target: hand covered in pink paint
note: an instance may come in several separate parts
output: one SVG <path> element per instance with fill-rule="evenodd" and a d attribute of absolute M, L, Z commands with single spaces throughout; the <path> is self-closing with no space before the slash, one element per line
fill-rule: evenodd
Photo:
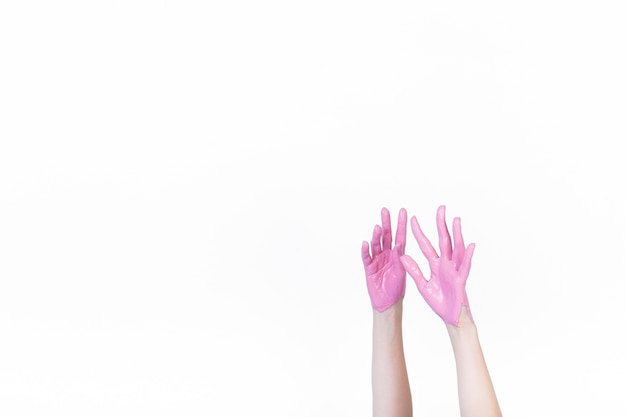
<path fill-rule="evenodd" d="M 406 273 L 400 259 L 404 252 L 406 239 L 407 214 L 405 209 L 400 209 L 394 246 L 392 250 L 392 236 L 390 212 L 384 207 L 381 212 L 382 228 L 378 225 L 375 226 L 371 243 L 371 257 L 368 242 L 364 241 L 362 245 L 362 258 L 365 270 L 367 287 L 373 308 L 380 312 L 385 311 L 404 297 L 406 284 Z"/>
<path fill-rule="evenodd" d="M 411 218 L 411 228 L 421 250 L 428 261 L 431 272 L 430 280 L 426 280 L 416 262 L 408 255 L 401 256 L 401 260 L 406 270 L 414 280 L 422 296 L 429 305 L 446 323 L 457 326 L 461 312 L 462 307 L 465 307 L 467 315 L 473 320 L 471 314 L 465 288 L 471 265 L 471 261 L 475 246 L 473 243 L 465 247 L 461 231 L 460 220 L 457 216 L 453 221 L 454 250 L 452 244 L 445 219 L 445 205 L 438 208 L 437 215 L 440 255 L 438 256 L 431 243 L 422 231 L 415 217 Z"/>

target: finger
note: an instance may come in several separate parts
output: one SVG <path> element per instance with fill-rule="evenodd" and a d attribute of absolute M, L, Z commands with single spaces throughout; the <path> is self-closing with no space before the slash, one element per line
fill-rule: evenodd
<path fill-rule="evenodd" d="M 381 242 L 380 243 L 382 231 L 381 226 L 377 225 L 374 228 L 373 232 L 373 236 L 371 241 L 371 245 L 372 259 L 381 253 L 382 253 Z"/>
<path fill-rule="evenodd" d="M 412 232 L 417 241 L 419 247 L 426 258 L 430 261 L 434 260 L 438 258 L 438 256 L 436 252 L 428 238 L 423 233 L 415 216 L 413 216 L 411 220 L 411 226 Z"/>
<path fill-rule="evenodd" d="M 413 279 L 417 286 L 419 291 L 421 292 L 428 282 L 425 278 L 421 270 L 416 262 L 408 255 L 404 255 L 400 258 L 405 270 Z"/>
<path fill-rule="evenodd" d="M 445 220 L 445 206 L 441 205 L 438 209 L 436 218 L 439 237 L 439 244 L 441 256 L 447 259 L 451 259 L 452 252 L 451 241 L 447 226 Z"/>
<path fill-rule="evenodd" d="M 369 245 L 367 241 L 363 241 L 362 243 L 361 254 L 364 266 L 366 267 L 372 263 L 372 259 L 369 252 Z"/>
<path fill-rule="evenodd" d="M 392 237 L 391 222 L 389 210 L 384 207 L 381 211 L 382 231 L 382 250 L 391 249 Z"/>
<path fill-rule="evenodd" d="M 396 248 L 399 246 L 401 254 L 404 254 L 404 250 L 406 245 L 406 240 L 407 218 L 407 214 L 406 209 L 402 208 L 399 213 L 398 218 L 398 223 L 396 232 L 395 243 Z"/>
<path fill-rule="evenodd" d="M 461 230 L 461 223 L 460 218 L 456 217 L 453 221 L 453 234 L 454 246 L 452 258 L 456 267 L 459 268 L 464 256 L 465 250 L 464 242 Z"/>
<path fill-rule="evenodd" d="M 459 269 L 460 276 L 466 281 L 471 267 L 471 262 L 475 247 L 474 243 L 467 246 L 461 265 Z"/>

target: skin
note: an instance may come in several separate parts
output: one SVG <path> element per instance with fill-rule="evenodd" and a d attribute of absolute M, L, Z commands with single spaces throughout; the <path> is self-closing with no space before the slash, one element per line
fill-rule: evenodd
<path fill-rule="evenodd" d="M 461 417 L 502 417 L 502 415 L 479 341 L 477 329 L 474 322 L 463 307 L 457 326 L 446 324 L 448 333 L 453 349 L 456 365 L 458 394 Z"/>
<path fill-rule="evenodd" d="M 373 311 L 373 334 L 372 369 L 373 417 L 412 417 L 412 400 L 405 359 L 403 347 L 402 328 L 402 301 L 399 301 L 390 308 L 383 312 Z"/>
<path fill-rule="evenodd" d="M 412 415 L 412 402 L 403 348 L 402 329 L 402 303 L 406 285 L 406 274 L 400 260 L 404 250 L 406 239 L 407 213 L 405 209 L 400 209 L 394 249 L 391 248 L 392 236 L 390 214 L 385 207 L 381 212 L 382 227 L 377 224 L 374 229 L 371 246 L 365 240 L 362 245 L 362 258 L 365 270 L 367 287 L 373 309 L 372 389 L 373 395 L 373 417 L 408 417 Z"/>
<path fill-rule="evenodd" d="M 422 231 L 415 217 L 411 220 L 412 231 L 421 250 L 428 261 L 431 272 L 430 279 L 426 280 L 416 262 L 404 253 L 406 234 L 406 212 L 403 208 L 399 213 L 395 247 L 391 248 L 392 236 L 389 212 L 384 208 L 381 213 L 382 226 L 375 226 L 371 246 L 365 241 L 362 246 L 362 256 L 368 290 L 373 308 L 373 344 L 372 367 L 373 410 L 374 417 L 412 416 L 412 401 L 404 356 L 402 334 L 402 302 L 405 291 L 405 274 L 397 268 L 398 261 L 414 280 L 420 293 L 435 313 L 444 320 L 452 346 L 456 363 L 459 403 L 462 417 L 502 417 L 480 345 L 476 326 L 470 312 L 465 286 L 469 273 L 475 245 L 465 246 L 458 217 L 453 220 L 453 240 L 451 240 L 445 219 L 445 206 L 440 206 L 437 213 L 440 256 Z"/>

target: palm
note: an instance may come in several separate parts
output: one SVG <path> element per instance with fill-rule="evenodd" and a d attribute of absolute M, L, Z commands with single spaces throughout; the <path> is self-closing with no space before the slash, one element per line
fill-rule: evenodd
<path fill-rule="evenodd" d="M 452 260 L 446 259 L 441 257 L 430 262 L 429 264 L 431 271 L 430 279 L 419 290 L 425 300 L 433 310 L 441 317 L 452 317 L 455 313 L 455 307 L 466 302 L 465 287 L 465 282 L 467 278 L 462 276 L 457 267 Z"/>
<path fill-rule="evenodd" d="M 393 250 L 385 250 L 374 258 L 371 263 L 365 267 L 366 279 L 369 294 L 372 299 L 376 299 L 380 303 L 385 304 L 384 300 L 392 305 L 404 296 L 406 283 L 406 274 L 404 269 L 401 264 L 399 255 L 395 254 Z"/>
<path fill-rule="evenodd" d="M 370 248 L 367 242 L 363 242 L 362 249 L 362 257 L 366 278 L 366 283 L 372 306 L 379 311 L 384 311 L 403 298 L 406 285 L 406 274 L 400 258 L 404 253 L 406 234 L 406 211 L 401 209 L 399 216 L 394 249 L 391 248 L 392 236 L 389 213 L 387 209 L 383 209 L 381 214 L 382 220 L 382 228 L 376 224 L 371 243 L 371 255 Z"/>
<path fill-rule="evenodd" d="M 445 206 L 440 206 L 437 215 L 437 223 L 439 235 L 440 255 L 436 252 L 431 243 L 421 230 L 415 216 L 411 221 L 412 230 L 424 255 L 428 261 L 431 272 L 430 279 L 426 280 L 416 262 L 408 256 L 402 256 L 402 262 L 407 272 L 411 275 L 424 299 L 435 312 L 447 323 L 457 325 L 461 310 L 464 306 L 471 319 L 469 305 L 465 290 L 465 286 L 469 273 L 474 248 L 474 244 L 465 247 L 460 226 L 460 219 L 455 218 L 453 222 L 454 250 L 452 245 L 445 220 Z"/>

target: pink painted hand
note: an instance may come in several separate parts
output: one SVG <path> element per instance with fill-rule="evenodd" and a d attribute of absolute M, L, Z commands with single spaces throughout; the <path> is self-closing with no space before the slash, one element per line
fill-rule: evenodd
<path fill-rule="evenodd" d="M 406 273 L 400 259 L 404 252 L 406 241 L 407 214 L 405 209 L 401 209 L 399 213 L 395 244 L 392 250 L 392 236 L 390 212 L 384 207 L 381 212 L 382 228 L 378 225 L 375 226 L 371 243 L 371 252 L 367 241 L 362 242 L 362 258 L 365 270 L 367 287 L 373 308 L 380 312 L 385 311 L 404 297 L 406 284 Z"/>
<path fill-rule="evenodd" d="M 471 261 L 475 246 L 473 243 L 466 247 L 463 240 L 460 221 L 458 217 L 453 220 L 454 250 L 452 244 L 445 219 L 445 205 L 438 208 L 437 215 L 440 255 L 438 256 L 431 243 L 422 231 L 415 217 L 411 218 L 411 228 L 421 250 L 428 261 L 431 272 L 430 280 L 425 279 L 417 263 L 408 255 L 401 256 L 401 260 L 404 267 L 414 280 L 422 296 L 429 305 L 446 323 L 457 326 L 461 312 L 462 307 L 465 307 L 467 314 L 473 322 L 465 289 L 471 265 Z"/>

